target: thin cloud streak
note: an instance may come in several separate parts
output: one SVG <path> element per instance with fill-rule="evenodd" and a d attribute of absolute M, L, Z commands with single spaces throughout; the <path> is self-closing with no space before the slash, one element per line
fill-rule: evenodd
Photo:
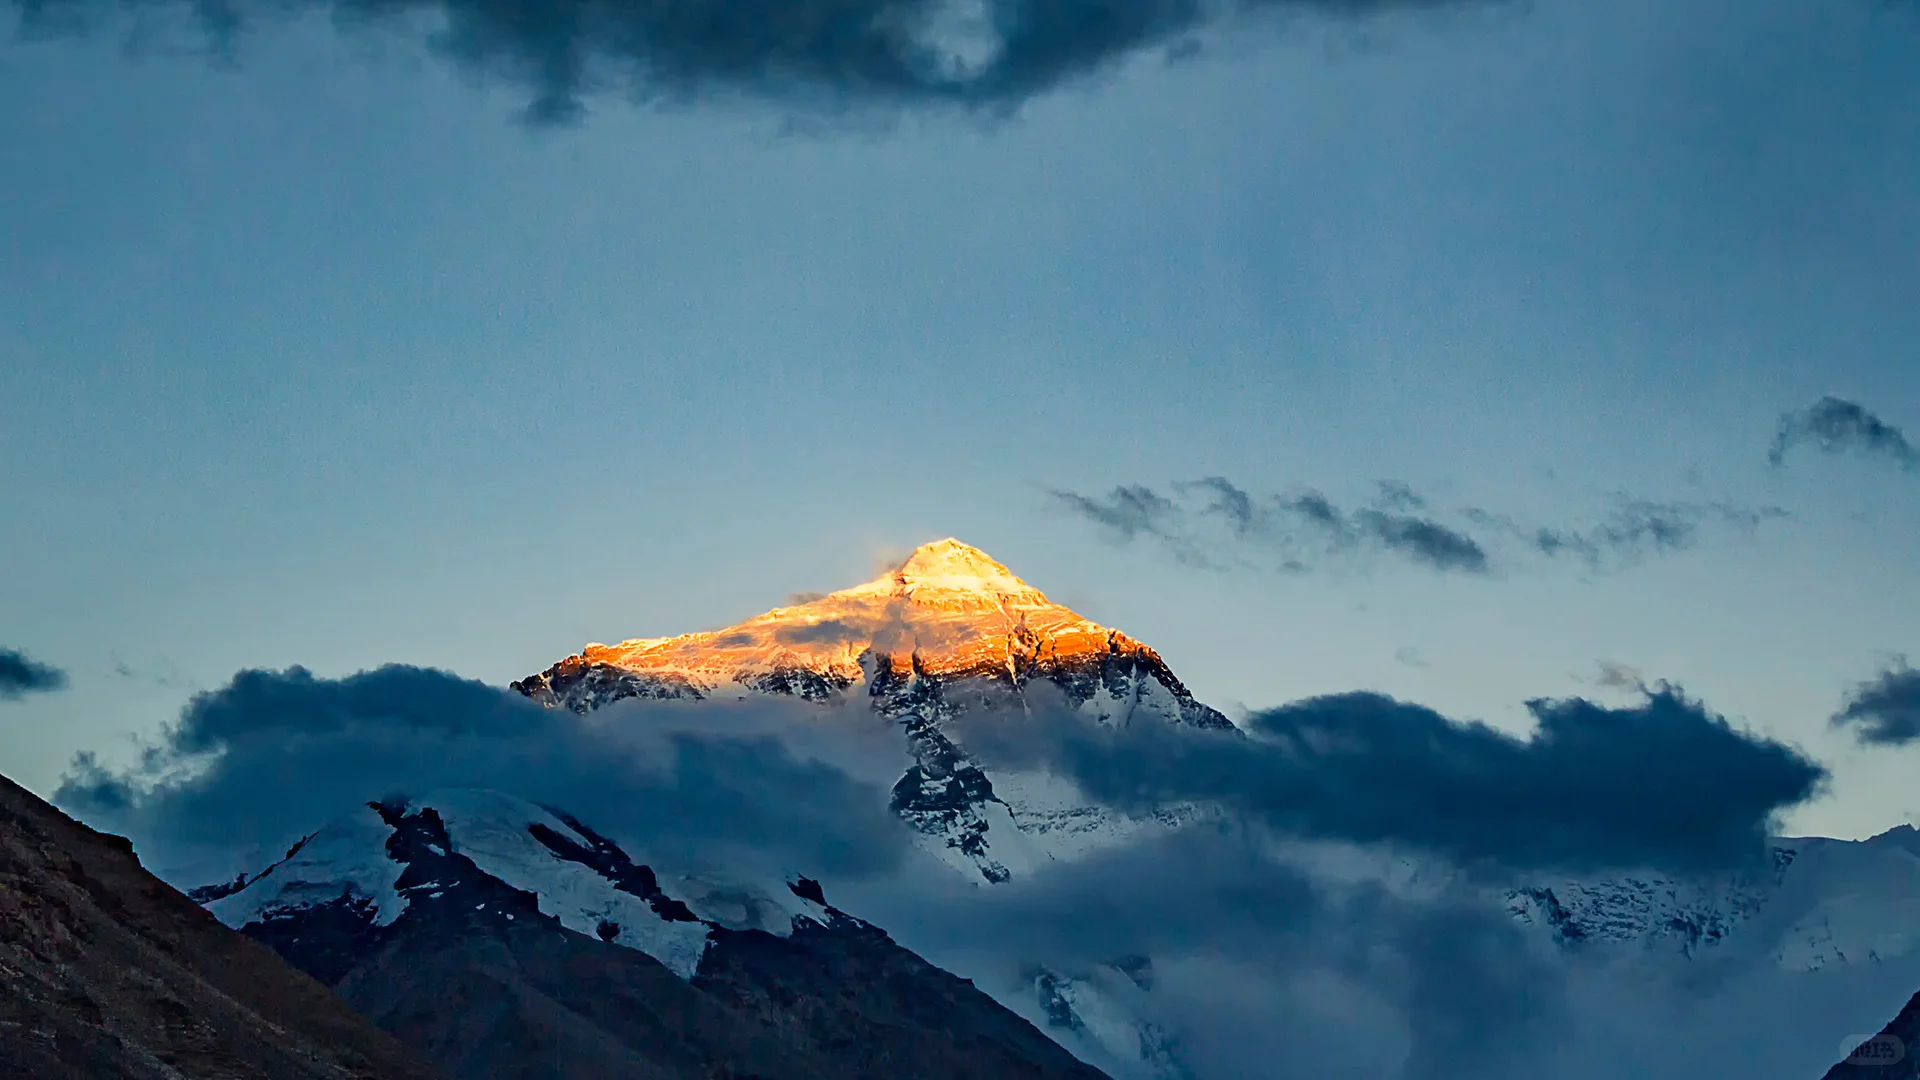
<path fill-rule="evenodd" d="M 1288 495 L 1256 496 L 1221 476 L 1173 483 L 1165 494 L 1145 484 L 1123 484 L 1098 497 L 1063 489 L 1046 491 L 1051 507 L 1094 524 L 1114 543 L 1150 540 L 1183 563 L 1210 568 L 1243 567 L 1277 559 L 1279 570 L 1304 573 L 1330 562 L 1382 554 L 1431 571 L 1480 576 L 1496 569 L 1495 538 L 1502 538 L 1541 559 L 1579 561 L 1595 571 L 1632 564 L 1642 558 L 1691 549 L 1709 526 L 1750 534 L 1764 523 L 1792 516 L 1779 507 L 1747 508 L 1724 502 L 1655 501 L 1618 494 L 1602 519 L 1583 526 L 1526 525 L 1508 515 L 1470 506 L 1454 513 L 1457 525 L 1405 482 L 1382 481 L 1370 503 L 1348 510 L 1320 491 L 1307 489 Z"/>

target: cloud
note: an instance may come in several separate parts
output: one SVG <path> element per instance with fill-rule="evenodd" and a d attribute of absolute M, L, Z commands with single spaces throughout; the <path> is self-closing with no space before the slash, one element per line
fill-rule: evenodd
<path fill-rule="evenodd" d="M 1098 801 L 1137 811 L 1180 802 L 1217 803 L 1285 833 L 1328 840 L 1412 848 L 1470 866 L 1579 870 L 1650 867 L 1685 872 L 1741 866 L 1758 857 L 1777 815 L 1823 789 L 1826 770 L 1791 747 L 1737 729 L 1676 688 L 1662 684 L 1630 708 L 1609 708 L 1579 698 L 1528 702 L 1539 729 L 1527 740 L 1372 692 L 1312 698 L 1252 715 L 1241 732 L 1216 733 L 1149 725 L 1114 731 L 1069 721 L 968 727 L 965 744 L 1004 762 L 1041 763 L 1071 777 Z"/>
<path fill-rule="evenodd" d="M 1103 500 L 1055 488 L 1048 493 L 1055 502 L 1129 540 L 1142 535 L 1161 536 L 1181 511 L 1172 501 L 1144 485 L 1117 485 Z M 1250 507 L 1239 507 L 1240 519 L 1251 518 Z"/>
<path fill-rule="evenodd" d="M 534 4 L 487 0 L 309 0 L 288 4 L 241 0 L 212 3 L 134 0 L 136 17 L 163 10 L 196 19 L 215 50 L 231 58 L 243 30 L 291 11 L 318 10 L 342 25 L 421 35 L 431 31 L 434 49 L 469 71 L 508 83 L 528 95 L 527 117 L 537 122 L 567 122 L 583 116 L 586 98 L 611 92 L 642 100 L 737 96 L 881 107 L 941 105 L 1002 110 L 1155 49 L 1191 46 L 1195 35 L 1217 27 L 1246 30 L 1264 19 L 1310 17 L 1353 19 L 1391 12 L 1473 7 L 1474 0 L 1120 0 L 1004 0 L 978 4 L 945 0 L 689 0 L 672 4 L 598 0 L 551 0 Z M 12 0 L 25 28 L 43 31 L 69 29 L 117 8 L 88 0 Z"/>
<path fill-rule="evenodd" d="M 1842 709 L 1830 719 L 1834 728 L 1851 728 L 1856 739 L 1862 744 L 1876 746 L 1901 746 L 1920 742 L 1920 669 L 1911 668 L 1902 656 L 1877 677 L 1858 686 L 1850 693 Z"/>
<path fill-rule="evenodd" d="M 35 661 L 19 650 L 0 648 L 0 700 L 18 699 L 30 693 L 54 692 L 65 688 L 68 681 L 65 672 L 57 668 Z"/>
<path fill-rule="evenodd" d="M 904 654 L 919 649 L 936 649 L 948 646 L 964 631 L 937 618 L 930 618 L 907 602 L 894 600 L 875 615 L 845 614 L 808 623 L 796 623 L 775 627 L 772 636 L 777 643 L 793 646 L 835 645 L 864 648 L 869 646 L 882 653 Z"/>
<path fill-rule="evenodd" d="M 1417 897 L 1399 896 L 1371 880 L 1335 883 L 1316 873 L 1257 829 L 1200 828 L 1102 851 L 1070 863 L 1051 864 L 990 890 L 941 888 L 937 879 L 880 891 L 852 888 L 849 900 L 913 949 L 989 988 L 1031 987 L 1035 962 L 1178 1036 L 1178 1063 L 1193 1077 L 1486 1078 L 1496 1061 L 1521 1057 L 1559 1025 L 1562 993 L 1553 958 L 1536 952 L 1496 904 L 1453 890 Z"/>
<path fill-rule="evenodd" d="M 276 849 L 359 803 L 392 795 L 458 787 L 491 788 L 562 807 L 656 853 L 685 860 L 717 856 L 853 876 L 889 868 L 904 849 L 903 827 L 885 811 L 885 788 L 904 766 L 860 739 L 858 726 L 846 725 L 843 737 L 819 723 L 821 710 L 797 702 L 703 703 L 697 714 L 670 702 L 621 702 L 586 719 L 563 709 L 543 709 L 514 693 L 439 671 L 392 665 L 338 679 L 321 679 L 302 669 L 241 672 L 219 690 L 198 694 L 135 765 L 117 772 L 82 754 L 54 798 L 65 809 L 134 837 L 163 860 L 182 862 L 200 846 Z M 787 735 L 804 727 L 812 744 Z"/>
<path fill-rule="evenodd" d="M 1646 691 L 1649 685 L 1648 681 L 1640 670 L 1630 665 L 1616 661 L 1603 659 L 1598 662 L 1599 674 L 1592 680 L 1595 685 L 1609 689 L 1638 692 Z"/>
<path fill-rule="evenodd" d="M 1889 424 L 1857 403 L 1827 395 L 1803 410 L 1783 414 L 1768 456 L 1774 467 L 1783 466 L 1788 452 L 1802 443 L 1814 443 L 1823 453 L 1834 454 L 1849 452 L 1886 458 L 1910 471 L 1920 470 L 1920 451 L 1907 438 L 1901 429 Z"/>
<path fill-rule="evenodd" d="M 1542 557 L 1575 559 L 1596 570 L 1629 565 L 1649 555 L 1667 554 L 1690 549 L 1696 544 L 1704 527 L 1715 524 L 1737 532 L 1752 534 L 1764 522 L 1791 517 L 1787 511 L 1778 507 L 1748 508 L 1725 502 L 1656 501 L 1615 493 L 1612 506 L 1600 520 L 1584 526 L 1555 527 L 1522 525 L 1508 516 L 1470 507 L 1462 513 L 1477 523 L 1502 530 Z"/>
<path fill-rule="evenodd" d="M 1354 555 L 1367 551 L 1392 555 L 1435 571 L 1479 574 L 1489 570 L 1488 552 L 1473 537 L 1434 518 L 1408 512 L 1423 505 L 1419 497 L 1403 484 L 1385 483 L 1375 504 L 1346 510 L 1318 491 L 1308 490 L 1292 496 L 1257 497 L 1221 476 L 1175 483 L 1169 496 L 1140 484 L 1117 486 L 1101 499 L 1055 488 L 1047 493 L 1055 506 L 1104 528 L 1114 539 L 1124 542 L 1143 537 L 1154 539 L 1183 562 L 1207 566 L 1226 565 L 1220 553 L 1230 548 L 1257 549 L 1281 555 L 1285 570 L 1306 570 L 1321 559 Z M 1206 535 L 1203 527 L 1216 521 L 1225 527 L 1226 541 Z"/>
<path fill-rule="evenodd" d="M 1587 524 L 1562 526 L 1525 525 L 1511 516 L 1470 506 L 1449 514 L 1435 509 L 1426 497 L 1401 481 L 1380 481 L 1371 503 L 1348 509 L 1318 490 L 1302 489 L 1288 495 L 1255 496 L 1224 477 L 1174 482 L 1165 493 L 1143 484 L 1119 485 L 1099 498 L 1059 488 L 1046 491 L 1050 506 L 1096 525 L 1113 542 L 1151 541 L 1183 563 L 1216 570 L 1271 565 L 1288 572 L 1306 572 L 1337 561 L 1384 555 L 1436 572 L 1484 576 L 1512 558 L 1496 559 L 1499 539 L 1538 559 L 1574 559 L 1596 570 L 1624 567 L 1645 557 L 1691 549 L 1709 527 L 1750 534 L 1765 522 L 1790 517 L 1781 507 L 1748 508 L 1725 502 L 1655 501 L 1616 493 L 1602 518 Z"/>
<path fill-rule="evenodd" d="M 478 784 L 557 805 L 648 857 L 755 858 L 783 869 L 817 868 L 835 905 L 878 923 L 904 945 L 1024 1009 L 1029 1019 L 1071 1044 L 1085 1032 L 1054 1028 L 1034 989 L 1041 968 L 1173 1035 L 1171 1050 L 1193 1080 L 1263 1076 L 1350 1080 L 1502 1080 L 1604 1059 L 1629 1036 L 1654 1049 L 1680 1040 L 1661 1009 L 1625 1016 L 1615 1029 L 1587 1032 L 1615 998 L 1575 997 L 1581 960 L 1515 925 L 1493 884 L 1428 861 L 1410 888 L 1391 859 L 1343 845 L 1378 836 L 1462 858 L 1559 866 L 1597 855 L 1696 864 L 1736 840 L 1818 771 L 1783 748 L 1739 734 L 1676 692 L 1662 690 L 1637 709 L 1605 711 L 1581 702 L 1535 703 L 1542 733 L 1524 741 L 1371 694 L 1314 699 L 1257 715 L 1246 738 L 1186 741 L 1180 729 L 1150 724 L 1119 733 L 1081 720 L 1034 688 L 1030 715 L 981 717 L 982 731 L 1029 732 L 1026 759 L 1069 763 L 1082 783 L 1119 804 L 1200 792 L 1241 812 L 1168 834 L 1149 829 L 1115 847 L 986 888 L 911 852 L 886 808 L 886 786 L 906 765 L 898 734 L 856 702 L 852 713 L 776 700 L 738 707 L 724 703 L 620 702 L 585 718 L 442 672 L 393 665 L 334 680 L 300 670 L 240 672 L 226 687 L 197 696 L 137 764 L 117 772 L 83 756 L 56 799 L 136 837 L 145 854 L 157 838 L 279 850 L 347 805 L 400 792 Z M 1364 873 L 1327 873 L 1328 856 L 1360 856 Z M 1078 1006 L 1091 1025 L 1106 1016 L 1083 997 Z M 1632 1001 L 1652 993 L 1639 976 Z"/>
<path fill-rule="evenodd" d="M 873 621 L 841 618 L 829 618 L 816 622 L 778 626 L 774 632 L 775 641 L 788 645 L 849 644 L 870 639 L 876 627 Z"/>
<path fill-rule="evenodd" d="M 1064 863 L 1050 863 L 993 889 L 943 887 L 939 879 L 842 890 L 845 902 L 890 930 L 906 946 L 990 989 L 1032 996 L 1035 964 L 1076 985 L 1076 1005 L 1089 1020 L 1110 1022 L 1113 1014 L 1085 1000 L 1088 989 L 1151 1025 L 1177 1034 L 1177 1073 L 1205 1080 L 1246 1077 L 1487 1079 L 1543 1044 L 1562 1023 L 1565 979 L 1557 955 L 1536 948 L 1498 905 L 1473 889 L 1445 886 L 1406 896 L 1369 877 L 1339 880 L 1315 870 L 1311 853 L 1289 847 L 1257 827 L 1200 828 L 1146 838 Z M 1054 1027 L 1043 1013 L 1035 1021 L 1069 1043 L 1077 1032 Z"/>

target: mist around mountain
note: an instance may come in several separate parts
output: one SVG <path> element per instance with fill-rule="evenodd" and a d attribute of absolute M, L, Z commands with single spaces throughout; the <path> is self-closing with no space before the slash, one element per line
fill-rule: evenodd
<path fill-rule="evenodd" d="M 1677 687 L 1650 688 L 1639 703 L 1614 708 L 1579 699 L 1530 703 L 1539 730 L 1525 739 L 1366 692 L 1298 702 L 1232 723 L 1199 701 L 1150 647 L 1056 605 L 976 549 L 944 541 L 871 582 L 715 632 L 590 646 L 505 689 L 403 665 L 327 680 L 301 670 L 245 672 L 194 703 L 131 771 L 80 761 L 60 801 L 134 835 L 185 884 L 228 883 L 208 905 L 388 1020 L 412 1008 L 380 951 L 433 933 L 474 956 L 440 972 L 449 985 L 478 970 L 565 970 L 559 959 L 513 943 L 549 920 L 678 1001 L 727 969 L 732 1005 L 789 1037 L 791 957 L 855 924 L 978 990 L 1094 1067 L 1120 1078 L 1377 1077 L 1817 1077 L 1895 1014 L 1920 985 L 1920 849 L 1907 829 L 1862 843 L 1777 837 L 1776 815 L 1821 790 L 1825 770 L 1793 748 L 1741 729 Z M 441 877 L 407 879 L 417 865 L 458 856 L 514 897 L 514 926 L 453 919 Z M 396 859 L 381 806 L 402 819 L 432 807 L 447 828 L 431 859 Z M 651 877 L 604 873 L 540 841 L 534 824 L 578 847 L 599 836 Z M 301 955 L 316 935 L 271 928 L 310 924 L 337 900 L 351 947 L 336 958 Z M 851 1000 L 852 1016 L 887 1011 L 862 977 L 808 983 L 795 1000 Z M 459 814 L 433 806 L 475 791 L 522 810 Z M 569 999 L 563 1011 L 586 1017 L 622 995 L 601 998 Z M 515 976 L 513 1002 L 561 984 Z"/>

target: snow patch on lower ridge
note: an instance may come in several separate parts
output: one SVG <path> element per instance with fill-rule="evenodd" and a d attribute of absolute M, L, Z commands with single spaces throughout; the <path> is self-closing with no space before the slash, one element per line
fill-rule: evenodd
<path fill-rule="evenodd" d="M 435 791 L 407 802 L 410 813 L 432 809 L 444 824 L 452 853 L 466 857 L 484 874 L 535 896 L 540 910 L 573 931 L 646 953 L 685 979 L 693 976 L 705 951 L 710 926 L 790 935 L 799 919 L 825 924 L 830 917 L 824 905 L 800 896 L 783 883 L 754 883 L 689 872 L 660 875 L 578 820 L 500 792 L 464 789 Z M 394 888 L 406 865 L 388 854 L 393 830 L 377 809 L 367 806 L 330 823 L 242 887 L 205 905 L 224 924 L 237 929 L 315 907 L 345 903 L 377 927 L 393 924 L 411 903 Z"/>
<path fill-rule="evenodd" d="M 368 914 L 375 925 L 390 925 L 406 908 L 395 886 L 405 866 L 386 857 L 385 845 L 391 830 L 370 807 L 335 820 L 294 846 L 283 859 L 206 907 L 224 924 L 236 928 L 289 911 L 342 900 Z"/>

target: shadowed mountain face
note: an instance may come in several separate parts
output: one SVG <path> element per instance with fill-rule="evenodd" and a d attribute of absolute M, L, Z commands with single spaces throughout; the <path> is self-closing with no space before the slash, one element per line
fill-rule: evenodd
<path fill-rule="evenodd" d="M 1920 1077 L 1920 993 L 1916 993 L 1898 1015 L 1877 1035 L 1862 1044 L 1826 1074 L 1825 1080 L 1915 1080 Z"/>
<path fill-rule="evenodd" d="M 431 1080 L 440 1075 L 309 977 L 289 967 L 269 950 L 224 926 L 197 905 L 142 869 L 126 840 L 89 830 L 9 781 L 0 778 L 0 1060 L 6 1080 L 181 1080 Z"/>
<path fill-rule="evenodd" d="M 367 813 L 322 829 L 269 870 L 207 901 L 213 911 L 335 988 L 345 1000 L 460 1080 L 752 1080 L 1104 1080 L 1102 1076 L 973 985 L 925 962 L 871 925 L 829 907 L 818 883 L 803 879 L 766 888 L 662 877 L 577 819 L 489 792 L 441 792 L 408 804 L 369 805 Z"/>

